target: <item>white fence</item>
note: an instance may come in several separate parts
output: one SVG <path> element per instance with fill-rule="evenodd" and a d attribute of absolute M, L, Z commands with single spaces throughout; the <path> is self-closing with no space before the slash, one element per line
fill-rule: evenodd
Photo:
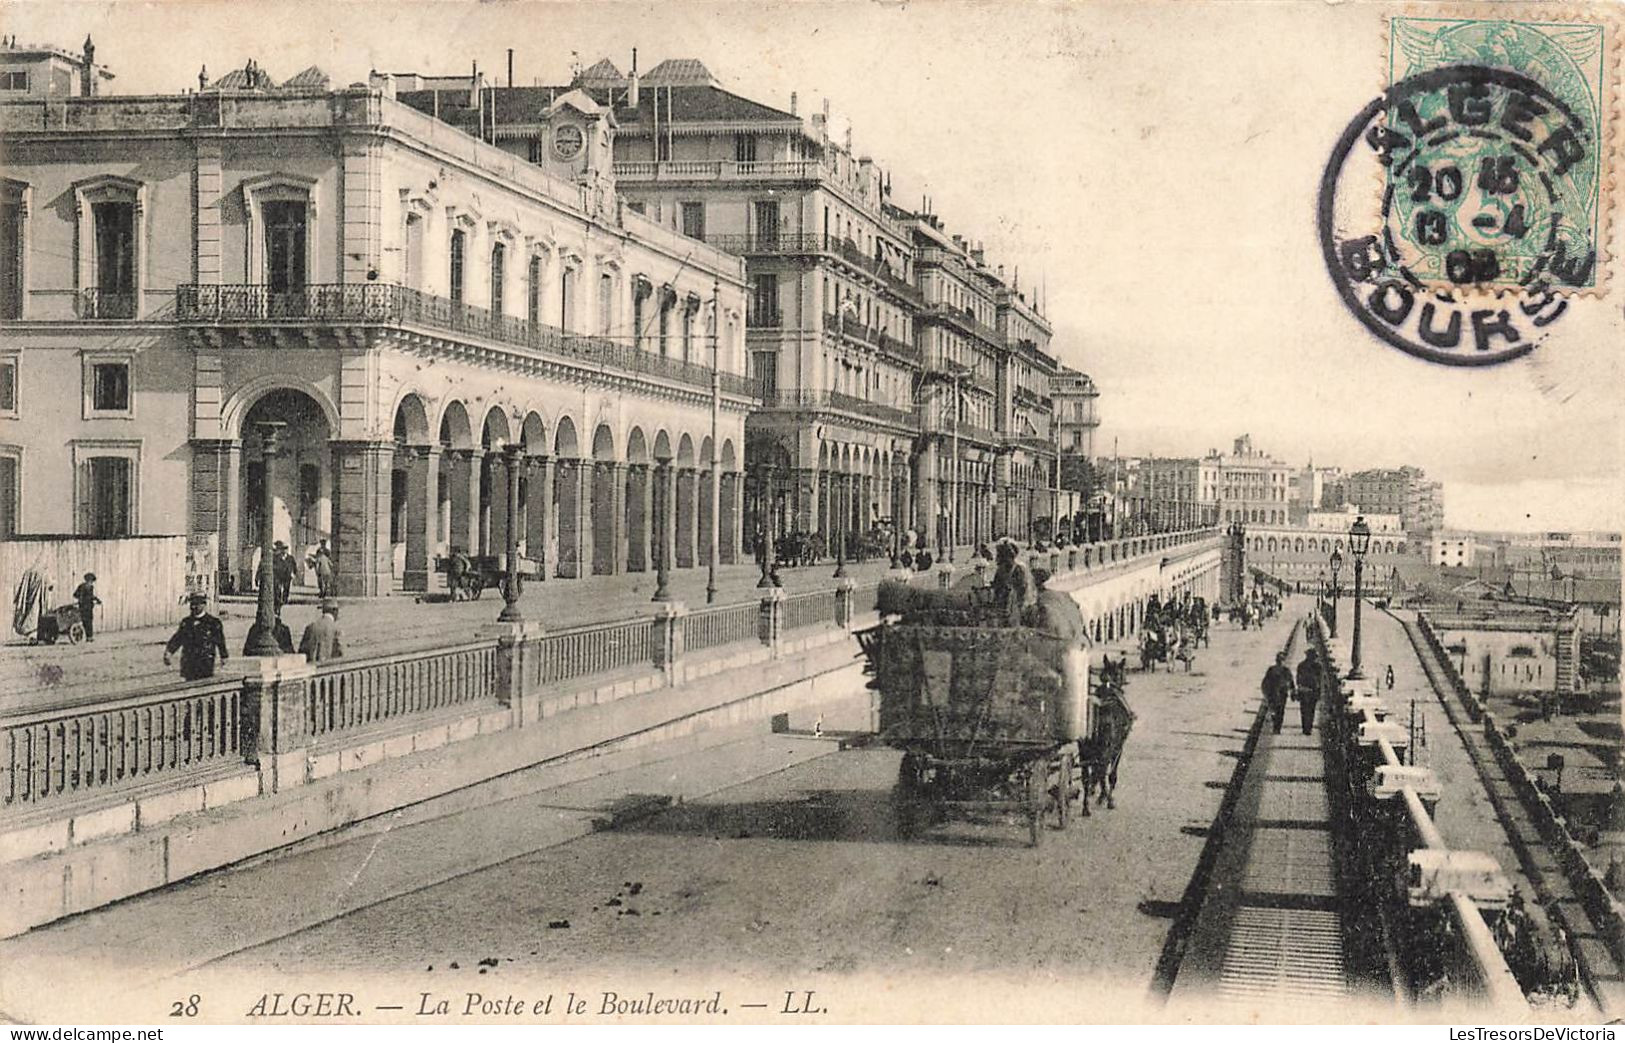
<path fill-rule="evenodd" d="M 54 587 L 45 602 L 48 609 L 69 603 L 85 572 L 97 574 L 96 591 L 102 603 L 96 614 L 96 630 L 109 631 L 175 622 L 185 612 L 181 602 L 187 591 L 188 549 L 185 535 L 95 539 L 61 536 L 13 536 L 0 543 L 0 589 L 9 600 L 26 569 L 37 568 Z M 11 637 L 10 615 L 8 606 L 5 634 Z"/>

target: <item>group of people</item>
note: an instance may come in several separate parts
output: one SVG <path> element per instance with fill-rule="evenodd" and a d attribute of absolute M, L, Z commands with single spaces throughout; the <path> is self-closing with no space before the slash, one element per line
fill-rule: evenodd
<path fill-rule="evenodd" d="M 291 595 L 291 587 L 297 571 L 297 563 L 285 542 L 278 540 L 273 543 L 272 567 L 275 603 L 278 608 L 288 603 Z M 306 564 L 314 573 L 320 598 L 327 599 L 336 596 L 335 570 L 331 551 L 328 546 L 328 542 L 325 538 L 320 541 L 318 548 L 306 559 Z"/>
<path fill-rule="evenodd" d="M 1288 702 L 1295 701 L 1299 704 L 1301 728 L 1304 735 L 1311 735 L 1325 673 L 1316 649 L 1310 646 L 1294 672 L 1287 664 L 1287 652 L 1277 652 L 1274 664 L 1266 671 L 1261 686 L 1269 710 L 1273 733 L 1280 734 L 1283 725 Z"/>
<path fill-rule="evenodd" d="M 203 680 L 214 676 L 218 663 L 229 658 L 223 625 L 218 618 L 207 612 L 208 596 L 194 592 L 188 599 L 189 611 L 165 646 L 163 662 L 168 667 L 177 651 L 180 656 L 180 672 L 183 680 Z M 317 619 L 306 626 L 296 650 L 289 627 L 282 619 L 279 605 L 273 618 L 272 633 L 278 648 L 285 654 L 302 654 L 308 662 L 317 663 L 343 656 L 342 636 L 338 624 L 339 602 L 330 596 L 322 601 Z M 249 653 L 246 640 L 243 653 Z"/>

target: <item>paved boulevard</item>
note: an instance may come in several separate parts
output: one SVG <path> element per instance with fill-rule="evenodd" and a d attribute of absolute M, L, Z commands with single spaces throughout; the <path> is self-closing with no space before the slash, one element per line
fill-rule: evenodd
<path fill-rule="evenodd" d="M 307 846 L 0 943 L 1 1010 L 30 1020 L 83 1019 L 92 997 L 105 997 L 114 964 L 156 1021 L 174 998 L 200 994 L 206 1019 L 237 1020 L 263 992 L 309 987 L 354 992 L 367 1018 L 413 1020 L 423 994 L 449 999 L 457 1015 L 468 995 L 557 996 L 549 1020 L 560 1021 L 566 993 L 590 994 L 595 1014 L 605 988 L 627 995 L 710 994 L 720 988 L 731 1018 L 784 1017 L 785 991 L 813 989 L 831 1020 L 869 1016 L 990 1017 L 990 1003 L 1029 1001 L 1003 1014 L 1020 1020 L 1156 1017 L 1149 984 L 1258 700 L 1258 678 L 1287 635 L 1290 619 L 1277 619 L 1262 632 L 1219 626 L 1193 673 L 1130 674 L 1129 696 L 1138 716 L 1123 762 L 1117 802 L 1030 850 L 1018 823 L 953 824 L 910 843 L 898 839 L 888 799 L 899 756 L 886 748 L 842 748 L 827 736 L 754 734 L 724 747 L 569 780 L 556 768 L 510 776 L 481 793 L 457 795 Z M 671 809 L 603 833 L 582 824 L 631 793 L 680 796 Z M 824 712 L 827 730 L 853 721 L 861 696 Z"/>

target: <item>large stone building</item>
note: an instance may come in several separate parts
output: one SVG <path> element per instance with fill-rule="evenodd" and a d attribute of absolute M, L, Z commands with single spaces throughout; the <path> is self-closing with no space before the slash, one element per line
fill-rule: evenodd
<path fill-rule="evenodd" d="M 1200 458 L 1145 458 L 1138 461 L 1132 484 L 1127 492 L 1131 517 L 1150 517 L 1153 531 L 1195 524 L 1211 524 L 1217 511 L 1222 472 L 1216 457 L 1209 456 Z"/>
<path fill-rule="evenodd" d="M 1372 534 L 1364 567 L 1364 580 L 1368 590 L 1383 590 L 1396 587 L 1402 573 L 1425 560 L 1429 545 L 1406 534 L 1398 514 L 1358 514 L 1351 506 L 1341 509 L 1309 512 L 1301 522 L 1246 524 L 1244 538 L 1249 564 L 1286 581 L 1303 584 L 1305 590 L 1317 588 L 1322 579 L 1331 582 L 1330 557 L 1336 551 L 1344 562 L 1337 582 L 1346 590 L 1353 585 L 1353 563 L 1347 533 L 1357 517 L 1363 517 Z"/>
<path fill-rule="evenodd" d="M 1063 364 L 1052 382 L 1051 391 L 1060 438 L 1060 448 L 1063 458 L 1077 458 L 1087 461 L 1095 460 L 1095 436 L 1101 420 L 1098 408 L 1099 391 L 1093 380 L 1087 375 Z"/>
<path fill-rule="evenodd" d="M 544 147 L 530 163 L 370 88 L 332 89 L 314 68 L 281 83 L 252 63 L 190 93 L 136 97 L 28 96 L 0 101 L 0 147 L 5 155 L 0 253 L 11 260 L 0 351 L 0 476 L 8 522 L 24 532 L 111 536 L 183 531 L 215 547 L 221 584 L 247 581 L 268 483 L 274 536 L 303 552 L 330 541 L 343 594 L 426 588 L 435 555 L 454 545 L 491 554 L 504 548 L 510 512 L 518 521 L 521 550 L 549 578 L 648 569 L 663 542 L 676 565 L 739 558 L 745 416 L 755 401 L 745 374 L 746 287 L 742 261 L 629 210 L 614 191 L 614 115 L 583 92 L 563 92 L 530 113 Z M 271 461 L 262 456 L 262 423 L 283 424 Z"/>
<path fill-rule="evenodd" d="M 1401 468 L 1364 470 L 1348 476 L 1344 490 L 1347 503 L 1368 514 L 1383 513 L 1399 514 L 1406 531 L 1423 538 L 1443 525 L 1442 487 L 1439 482 L 1427 480 L 1424 472 L 1416 467 L 1406 466 Z"/>
<path fill-rule="evenodd" d="M 1217 498 L 1220 519 L 1222 523 L 1238 522 L 1248 525 L 1286 525 L 1289 520 L 1289 476 L 1292 470 L 1290 466 L 1253 447 L 1249 434 L 1235 438 L 1231 453 L 1222 454 L 1216 449 L 1210 450 L 1205 460 L 1218 474 Z"/>
<path fill-rule="evenodd" d="M 535 114 L 571 92 L 591 98 L 616 127 L 614 179 L 629 205 L 674 232 L 741 255 L 747 266 L 749 369 L 763 400 L 746 425 L 751 491 L 747 504 L 747 530 L 853 532 L 887 521 L 914 528 L 929 540 L 968 543 L 1007 533 L 1026 536 L 1048 514 L 1055 456 L 1050 383 L 1056 372 L 1049 321 L 1010 277 L 985 261 L 982 248 L 946 229 L 938 215 L 904 209 L 891 198 L 890 177 L 878 163 L 854 150 L 851 129 L 823 110 L 804 115 L 794 95 L 785 109 L 728 92 L 697 59 L 672 59 L 639 73 L 635 53 L 629 74 L 605 58 L 576 73 L 568 85 L 529 87 L 486 87 L 482 77 L 444 78 L 399 96 L 408 103 L 532 161 L 553 148 Z M 642 322 L 665 324 L 676 305 L 654 299 L 638 305 Z M 375 74 L 374 83 L 418 87 L 421 76 Z"/>

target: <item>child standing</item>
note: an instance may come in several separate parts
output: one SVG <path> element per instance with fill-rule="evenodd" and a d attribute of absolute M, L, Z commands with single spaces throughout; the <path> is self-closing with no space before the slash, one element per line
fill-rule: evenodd
<path fill-rule="evenodd" d="M 83 581 L 75 590 L 73 596 L 77 604 L 87 643 L 94 641 L 94 623 L 95 607 L 102 603 L 95 591 L 95 583 L 97 578 L 94 573 L 85 573 Z"/>

